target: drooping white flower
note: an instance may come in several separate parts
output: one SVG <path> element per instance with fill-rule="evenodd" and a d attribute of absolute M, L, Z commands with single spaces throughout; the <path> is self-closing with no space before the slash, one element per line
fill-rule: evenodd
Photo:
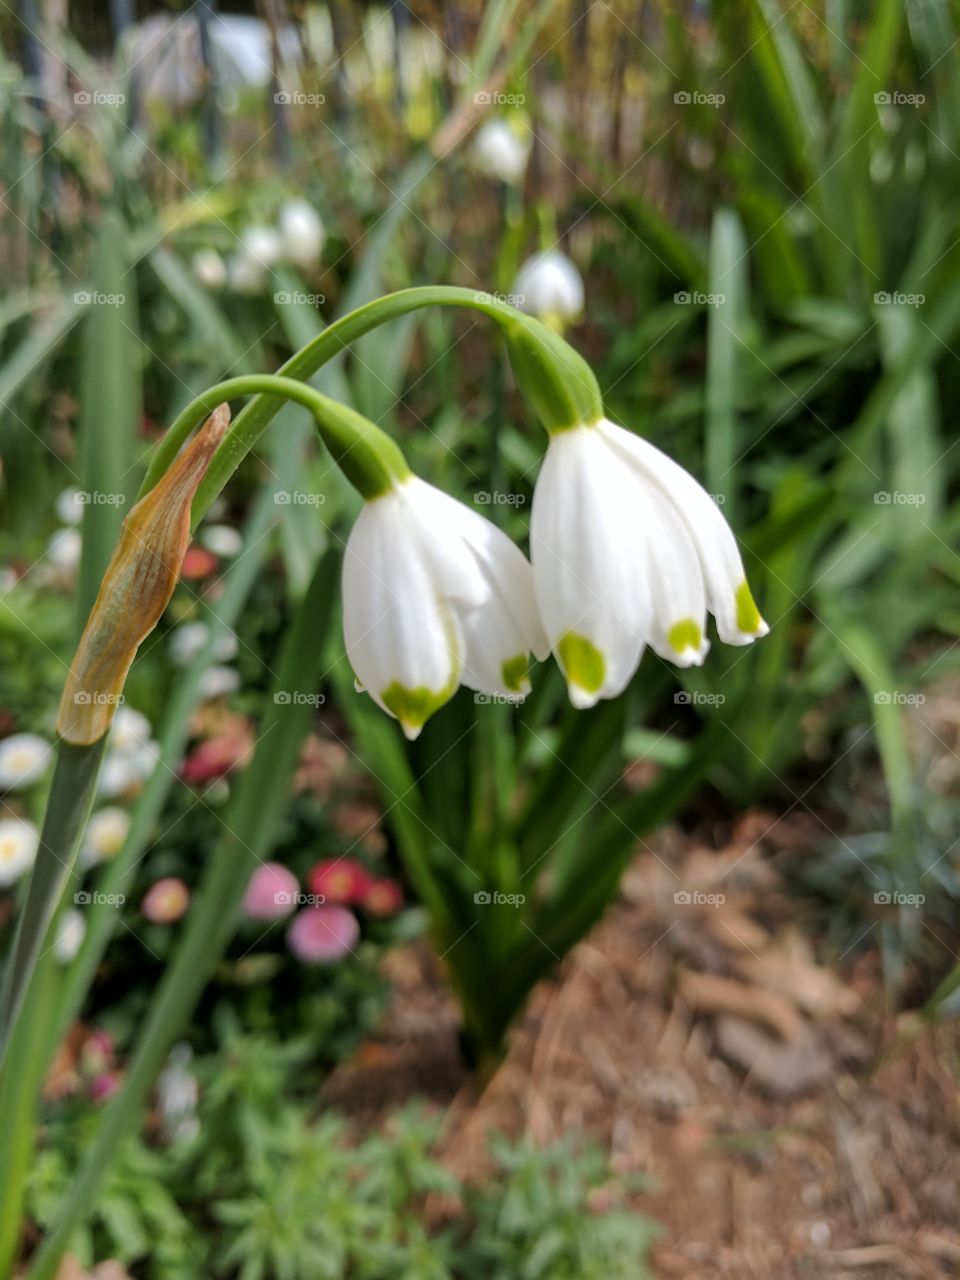
<path fill-rule="evenodd" d="M 266 268 L 257 260 L 245 252 L 241 252 L 231 256 L 228 266 L 228 278 L 230 286 L 235 292 L 243 294 L 252 294 L 260 292 L 264 285 L 266 277 Z"/>
<path fill-rule="evenodd" d="M 324 224 L 317 210 L 305 199 L 293 199 L 286 202 L 279 211 L 278 223 L 284 254 L 289 260 L 300 265 L 309 266 L 318 258 L 322 250 L 325 238 Z"/>
<path fill-rule="evenodd" d="M 283 244 L 279 232 L 273 227 L 266 225 L 250 225 L 244 231 L 241 237 L 244 254 L 265 268 L 269 268 L 277 264 L 283 256 Z"/>
<path fill-rule="evenodd" d="M 218 289 L 223 287 L 227 280 L 227 270 L 225 262 L 219 253 L 214 249 L 207 247 L 196 250 L 192 257 L 191 264 L 194 275 L 201 284 L 211 289 Z"/>
<path fill-rule="evenodd" d="M 583 309 L 585 293 L 582 277 L 573 262 L 560 251 L 553 249 L 536 254 L 522 265 L 517 275 L 513 290 L 519 309 L 548 323 L 559 325 L 577 318 Z"/>
<path fill-rule="evenodd" d="M 15 790 L 26 789 L 40 780 L 48 769 L 52 751 L 51 744 L 39 735 L 27 733 L 11 735 L 0 742 L 0 790 Z"/>
<path fill-rule="evenodd" d="M 54 954 L 57 961 L 62 964 L 69 964 L 75 957 L 79 951 L 86 933 L 86 923 L 80 911 L 74 907 L 63 912 L 58 924 L 54 947 Z"/>
<path fill-rule="evenodd" d="M 92 815 L 83 839 L 79 857 L 82 866 L 88 867 L 113 858 L 119 851 L 125 841 L 131 825 L 131 815 L 124 809 L 114 806 L 108 806 L 100 809 Z"/>
<path fill-rule="evenodd" d="M 450 698 L 461 683 L 472 689 L 511 698 L 521 697 L 528 691 L 528 654 L 544 655 L 547 648 L 534 603 L 530 564 L 513 542 L 490 522 L 426 482 L 412 476 L 365 505 L 349 537 L 343 564 L 344 633 L 347 652 L 360 686 L 387 712 L 399 719 L 407 738 L 416 738 L 427 718 Z"/>
<path fill-rule="evenodd" d="M 497 178 L 506 183 L 520 183 L 525 173 L 531 148 L 530 137 L 523 138 L 503 117 L 490 117 L 478 130 L 473 144 L 472 153 L 475 164 L 483 172 Z"/>
<path fill-rule="evenodd" d="M 39 844 L 39 831 L 33 823 L 19 819 L 2 819 L 0 823 L 0 888 L 8 887 L 20 879 L 33 865 Z"/>
<path fill-rule="evenodd" d="M 84 510 L 84 503 L 81 498 L 79 490 L 71 487 L 63 490 L 58 496 L 55 503 L 55 510 L 58 518 L 63 525 L 71 526 L 79 523 L 82 518 Z"/>
<path fill-rule="evenodd" d="M 566 676 L 571 699 L 577 707 L 589 707 L 602 698 L 614 698 L 627 686 L 646 645 L 682 667 L 702 662 L 709 646 L 705 637 L 706 611 L 714 615 L 720 640 L 733 644 L 747 644 L 768 632 L 751 595 L 734 535 L 716 504 L 689 473 L 648 442 L 605 419 L 553 434 L 535 489 L 531 525 L 531 549 L 537 604 L 549 641 Z"/>
<path fill-rule="evenodd" d="M 198 620 L 184 623 L 174 629 L 169 638 L 169 650 L 171 661 L 178 666 L 187 666 L 203 650 L 209 635 L 209 626 L 204 622 Z M 232 632 L 224 632 L 218 636 L 214 643 L 213 656 L 219 661 L 229 661 L 237 654 L 238 644 L 236 635 Z"/>

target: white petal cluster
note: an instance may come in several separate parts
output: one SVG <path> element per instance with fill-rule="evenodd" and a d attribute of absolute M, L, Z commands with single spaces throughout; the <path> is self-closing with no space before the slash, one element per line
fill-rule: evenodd
<path fill-rule="evenodd" d="M 427 718 L 450 698 L 460 684 L 485 693 L 514 699 L 528 692 L 528 654 L 545 655 L 547 648 L 535 607 L 531 567 L 516 545 L 492 523 L 424 481 L 412 477 L 365 505 L 349 537 L 343 568 L 344 633 L 347 652 L 359 683 L 382 708 L 399 720 L 408 738 L 416 738 Z"/>
<path fill-rule="evenodd" d="M 721 641 L 746 645 L 768 631 L 751 597 L 734 535 L 716 504 L 690 474 L 650 443 L 606 420 L 553 435 L 535 488 L 531 528 L 531 549 L 537 605 L 546 634 L 566 677 L 572 702 L 581 708 L 618 695 L 628 684 L 646 646 L 681 666 L 701 663 L 707 653 L 706 612 L 713 613 Z"/>
<path fill-rule="evenodd" d="M 559 325 L 576 319 L 583 310 L 585 295 L 583 280 L 574 263 L 559 250 L 546 250 L 528 259 L 520 268 L 513 287 L 519 309 L 548 323 Z"/>

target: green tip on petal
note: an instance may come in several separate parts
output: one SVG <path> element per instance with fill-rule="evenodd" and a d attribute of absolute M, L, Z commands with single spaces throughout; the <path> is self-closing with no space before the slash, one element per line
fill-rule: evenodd
<path fill-rule="evenodd" d="M 603 654 L 589 639 L 573 632 L 567 632 L 559 641 L 556 648 L 557 655 L 569 685 L 574 686 L 590 695 L 598 694 L 603 685 L 605 676 L 605 660 Z"/>
<path fill-rule="evenodd" d="M 667 633 L 667 641 L 670 646 L 678 655 L 682 655 L 689 649 L 699 652 L 702 646 L 703 640 L 702 629 L 693 618 L 685 618 L 674 624 Z"/>
<path fill-rule="evenodd" d="M 420 733 L 427 719 L 444 705 L 449 699 L 452 693 L 450 689 L 435 691 L 424 686 L 413 688 L 406 687 L 395 681 L 380 694 L 383 705 L 399 720 L 406 737 L 413 741 Z"/>
<path fill-rule="evenodd" d="M 739 630 L 745 634 L 752 635 L 762 631 L 764 627 L 763 621 L 751 593 L 748 583 L 745 579 L 737 589 L 735 594 L 736 610 L 736 623 Z"/>
<path fill-rule="evenodd" d="M 529 672 L 529 663 L 527 654 L 522 653 L 503 662 L 501 669 L 501 674 L 504 685 L 509 692 L 521 694 L 526 692 L 530 689 Z"/>

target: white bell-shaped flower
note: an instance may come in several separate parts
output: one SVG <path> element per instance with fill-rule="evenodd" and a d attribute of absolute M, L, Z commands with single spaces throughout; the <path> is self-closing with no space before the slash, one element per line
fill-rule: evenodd
<path fill-rule="evenodd" d="M 279 212 L 278 223 L 285 256 L 294 263 L 305 266 L 311 265 L 321 254 L 325 238 L 325 228 L 319 213 L 307 200 L 293 199 L 284 203 Z"/>
<path fill-rule="evenodd" d="M 714 501 L 688 472 L 647 441 L 606 420 L 553 434 L 535 489 L 531 525 L 531 549 L 537 605 L 549 641 L 566 676 L 572 703 L 581 708 L 620 694 L 636 670 L 646 644 L 681 667 L 701 663 L 708 651 L 705 629 L 707 610 L 713 613 L 721 641 L 745 645 L 768 631 L 752 598 L 734 535 Z"/>
<path fill-rule="evenodd" d="M 477 132 L 472 149 L 472 156 L 475 164 L 481 171 L 504 182 L 513 184 L 521 182 L 525 174 L 531 147 L 530 137 L 522 137 L 505 118 L 492 117 L 483 123 Z"/>
<path fill-rule="evenodd" d="M 349 537 L 343 564 L 344 635 L 347 652 L 358 682 L 382 708 L 399 720 L 408 739 L 416 738 L 427 718 L 451 698 L 459 685 L 516 700 L 528 692 L 529 653 L 544 657 L 549 650 L 536 612 L 531 566 L 516 545 L 492 523 L 421 479 L 412 476 L 365 505 Z"/>
<path fill-rule="evenodd" d="M 555 249 L 538 253 L 522 264 L 512 289 L 519 309 L 557 327 L 577 318 L 583 309 L 585 296 L 583 280 L 576 266 L 565 254 Z"/>

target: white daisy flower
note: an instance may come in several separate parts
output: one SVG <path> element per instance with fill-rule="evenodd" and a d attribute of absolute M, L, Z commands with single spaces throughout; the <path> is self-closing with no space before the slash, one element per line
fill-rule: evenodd
<path fill-rule="evenodd" d="M 359 684 L 385 710 L 399 720 L 408 739 L 417 737 L 428 717 L 451 698 L 460 683 L 476 690 L 516 698 L 528 692 L 529 652 L 542 656 L 548 650 L 535 608 L 530 565 L 513 542 L 490 522 L 431 485 L 411 475 L 384 495 L 367 502 L 350 534 L 342 566 L 345 646 Z"/>
<path fill-rule="evenodd" d="M 110 730 L 109 743 L 111 750 L 119 752 L 133 752 L 151 739 L 151 724 L 145 715 L 126 705 L 122 705 L 117 708 Z"/>
<path fill-rule="evenodd" d="M 17 882 L 33 865 L 39 844 L 39 832 L 35 825 L 27 821 L 19 819 L 2 819 L 0 823 L 0 888 L 6 888 Z"/>
<path fill-rule="evenodd" d="M 126 810 L 115 806 L 108 806 L 100 809 L 92 815 L 84 836 L 80 852 L 80 862 L 82 866 L 87 867 L 109 860 L 118 853 L 127 837 L 131 823 L 130 815 Z"/>
<path fill-rule="evenodd" d="M 97 781 L 97 795 L 104 799 L 112 799 L 123 795 L 142 781 L 141 771 L 137 766 L 134 752 L 124 752 L 108 752 L 104 758 Z"/>
<path fill-rule="evenodd" d="M 0 742 L 0 790 L 19 790 L 28 788 L 40 780 L 48 769 L 52 752 L 52 745 L 39 735 L 24 733 L 11 735 Z"/>
<path fill-rule="evenodd" d="M 520 268 L 513 287 L 516 303 L 520 310 L 558 328 L 578 317 L 583 310 L 585 294 L 582 277 L 573 262 L 559 250 L 548 250 L 531 257 Z"/>
<path fill-rule="evenodd" d="M 746 645 L 769 630 L 753 602 L 734 535 L 713 500 L 687 471 L 645 440 L 606 420 L 553 433 L 534 494 L 531 528 L 531 551 L 537 604 L 549 641 L 565 674 L 573 704 L 584 708 L 621 693 L 637 668 L 645 644 L 680 666 L 702 663 L 709 646 L 704 634 L 708 609 L 714 616 L 721 641 Z"/>

